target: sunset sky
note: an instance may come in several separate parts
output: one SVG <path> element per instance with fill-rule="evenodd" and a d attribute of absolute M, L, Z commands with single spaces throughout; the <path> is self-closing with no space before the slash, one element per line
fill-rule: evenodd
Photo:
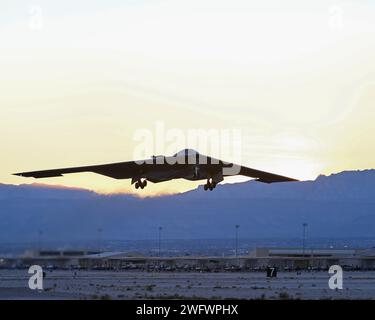
<path fill-rule="evenodd" d="M 0 183 L 18 184 L 34 182 L 86 188 L 101 192 L 135 192 L 127 180 L 117 180 L 94 174 L 76 174 L 63 177 L 37 180 L 11 176 L 15 172 L 96 164 L 132 160 L 137 146 L 135 136 L 140 128 L 154 133 L 157 123 L 162 123 L 167 131 L 177 129 L 187 135 L 189 129 L 237 130 L 241 132 L 240 157 L 226 144 L 221 151 L 229 161 L 235 161 L 247 166 L 305 180 L 340 171 L 375 168 L 375 3 L 369 0 L 335 1 L 268 0 L 255 2 L 242 0 L 90 1 L 15 1 L 0 1 L 0 146 L 1 150 Z M 150 184 L 142 193 L 147 195 L 188 190 L 200 183 L 173 181 L 156 185 Z M 188 147 L 217 156 L 213 150 L 201 150 L 198 145 L 178 142 L 175 151 Z M 154 153 L 163 154 L 166 148 L 158 145 Z"/>

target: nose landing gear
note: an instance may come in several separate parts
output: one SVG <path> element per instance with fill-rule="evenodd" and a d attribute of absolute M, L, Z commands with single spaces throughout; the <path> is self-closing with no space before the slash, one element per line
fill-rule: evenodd
<path fill-rule="evenodd" d="M 143 180 L 143 182 L 141 179 L 139 180 L 135 183 L 135 188 L 137 189 L 139 188 L 144 189 L 145 186 L 146 188 L 147 184 L 147 180 Z"/>
<path fill-rule="evenodd" d="M 211 191 L 216 187 L 217 183 L 213 181 L 211 180 L 213 179 L 207 179 L 207 183 L 204 185 L 204 189 L 205 191 L 209 190 Z"/>

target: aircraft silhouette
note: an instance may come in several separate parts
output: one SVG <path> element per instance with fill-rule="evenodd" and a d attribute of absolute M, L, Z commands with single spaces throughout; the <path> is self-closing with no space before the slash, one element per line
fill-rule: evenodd
<path fill-rule="evenodd" d="M 213 190 L 217 184 L 224 180 L 224 177 L 239 175 L 256 178 L 256 181 L 267 183 L 299 181 L 295 179 L 230 163 L 211 157 L 203 155 L 196 151 L 191 149 L 184 149 L 172 156 L 154 156 L 145 160 L 133 161 L 87 166 L 27 172 L 15 173 L 15 175 L 25 177 L 43 178 L 63 176 L 64 174 L 84 172 L 92 172 L 117 179 L 132 179 L 130 184 L 134 184 L 136 189 L 146 187 L 148 181 L 155 183 L 181 178 L 192 181 L 201 180 L 208 180 L 204 186 L 204 190 Z"/>

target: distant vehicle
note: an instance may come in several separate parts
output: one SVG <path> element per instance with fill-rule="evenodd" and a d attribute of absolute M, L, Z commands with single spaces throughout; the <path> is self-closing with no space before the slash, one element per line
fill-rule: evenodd
<path fill-rule="evenodd" d="M 176 269 L 176 268 L 172 266 L 168 266 L 164 269 L 167 271 L 175 271 Z"/>
<path fill-rule="evenodd" d="M 131 179 L 131 183 L 134 184 L 136 189 L 146 187 L 148 181 L 155 183 L 176 179 L 184 179 L 192 181 L 203 180 L 208 181 L 204 185 L 204 190 L 213 190 L 217 184 L 224 180 L 224 177 L 229 176 L 241 175 L 253 178 L 260 182 L 268 183 L 298 181 L 299 180 L 230 163 L 200 154 L 196 151 L 191 149 L 185 149 L 170 157 L 162 156 L 154 156 L 150 159 L 107 164 L 47 170 L 16 173 L 14 175 L 25 177 L 43 178 L 63 176 L 64 174 L 86 172 L 92 172 L 117 179 Z"/>

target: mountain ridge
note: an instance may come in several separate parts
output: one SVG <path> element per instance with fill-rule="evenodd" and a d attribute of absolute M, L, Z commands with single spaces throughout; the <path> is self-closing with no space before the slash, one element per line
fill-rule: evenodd
<path fill-rule="evenodd" d="M 347 171 L 327 176 L 320 175 L 316 180 L 286 183 L 266 184 L 253 181 L 239 183 L 218 185 L 214 191 L 203 191 L 202 187 L 180 194 L 143 198 L 128 194 L 120 194 L 104 195 L 83 189 L 35 185 L 14 185 L 0 184 L 0 239 L 7 242 L 16 241 L 34 241 L 40 229 L 45 240 L 96 239 L 98 227 L 103 229 L 103 237 L 107 239 L 154 239 L 158 226 L 163 226 L 164 236 L 168 238 L 220 238 L 233 237 L 233 226 L 240 223 L 243 236 L 258 237 L 299 237 L 302 223 L 307 222 L 313 237 L 345 237 L 372 236 L 375 229 L 375 170 Z"/>

